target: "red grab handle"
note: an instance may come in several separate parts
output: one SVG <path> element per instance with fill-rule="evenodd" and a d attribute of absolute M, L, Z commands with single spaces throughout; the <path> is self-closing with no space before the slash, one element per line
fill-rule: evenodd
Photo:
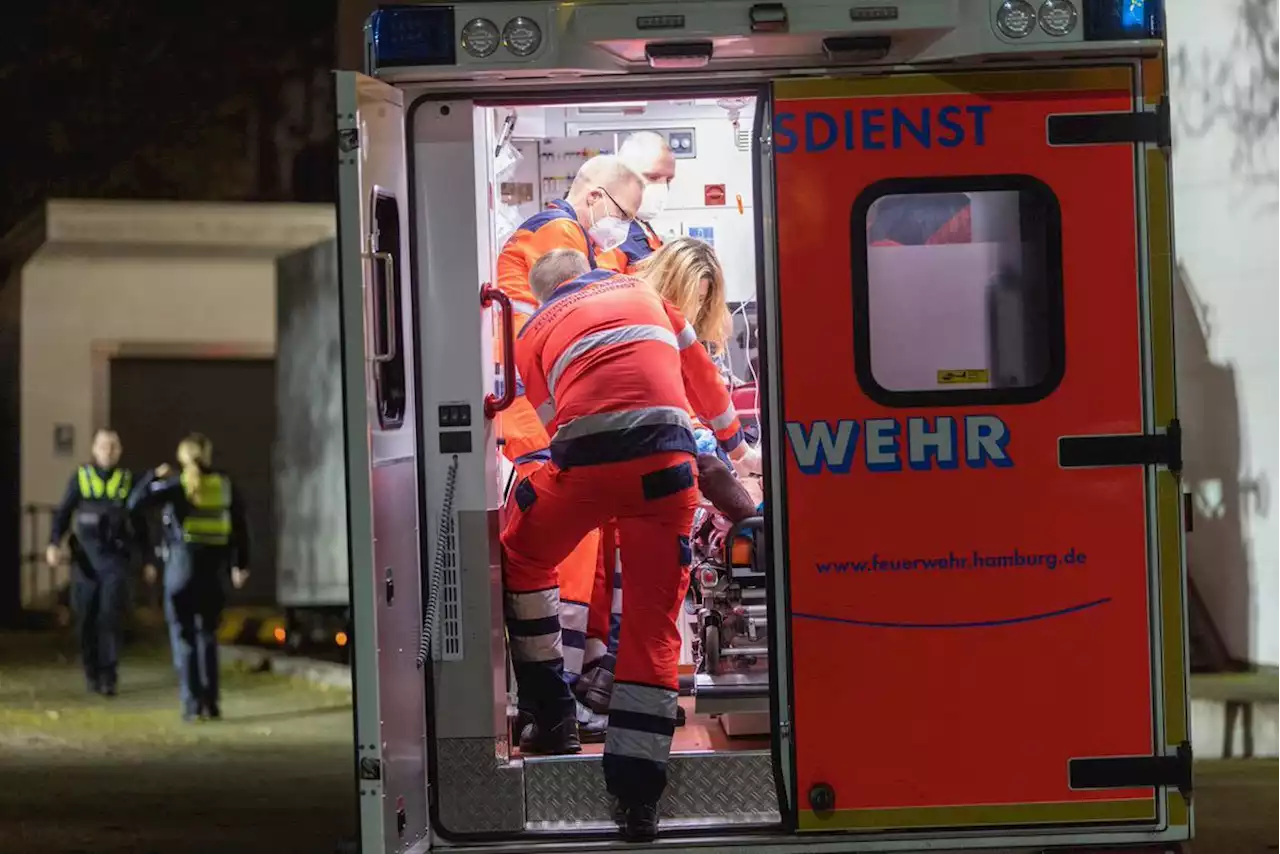
<path fill-rule="evenodd" d="M 486 395 L 484 401 L 484 414 L 487 419 L 492 419 L 498 413 L 510 407 L 515 400 L 517 380 L 514 358 L 515 338 L 515 321 L 512 303 L 510 297 L 498 288 L 486 283 L 480 290 L 481 307 L 487 308 L 494 302 L 498 303 L 502 310 L 503 374 L 503 387 L 501 396 L 496 396 L 491 393 Z"/>

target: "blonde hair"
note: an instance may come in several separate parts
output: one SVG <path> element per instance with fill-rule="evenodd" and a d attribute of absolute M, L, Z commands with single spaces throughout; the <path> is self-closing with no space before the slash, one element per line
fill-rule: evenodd
<path fill-rule="evenodd" d="M 708 343 L 715 354 L 726 346 L 731 327 L 731 318 L 725 298 L 725 285 L 722 267 L 710 245 L 694 238 L 681 237 L 666 244 L 636 265 L 636 274 L 682 313 L 692 326 L 699 340 Z M 705 297 L 699 300 L 700 283 L 705 279 L 710 282 Z"/>
<path fill-rule="evenodd" d="M 212 451 L 212 442 L 201 433 L 191 433 L 179 442 L 176 453 L 177 458 L 182 468 L 183 477 L 182 482 L 188 498 L 193 500 L 199 487 L 201 475 L 211 467 Z"/>

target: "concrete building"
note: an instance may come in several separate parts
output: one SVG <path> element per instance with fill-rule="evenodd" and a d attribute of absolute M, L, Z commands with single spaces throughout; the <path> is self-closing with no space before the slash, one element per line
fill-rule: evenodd
<path fill-rule="evenodd" d="M 141 471 L 172 457 L 174 436 L 196 428 L 214 434 L 216 453 L 256 495 L 254 515 L 270 526 L 271 482 L 270 447 L 275 438 L 276 258 L 333 237 L 335 212 L 328 205 L 226 204 L 52 200 L 0 242 L 0 259 L 9 269 L 0 297 L 0 479 L 11 487 L 0 492 L 0 607 L 11 608 L 49 594 L 64 578 L 33 568 L 25 557 L 41 551 L 49 531 L 39 512 L 24 516 L 23 508 L 56 503 L 74 467 L 86 459 L 94 428 L 109 424 L 121 430 L 127 466 Z M 254 584 L 270 600 L 275 582 L 267 576 Z M 274 560 L 274 547 L 267 542 L 258 550 L 263 561 Z"/>

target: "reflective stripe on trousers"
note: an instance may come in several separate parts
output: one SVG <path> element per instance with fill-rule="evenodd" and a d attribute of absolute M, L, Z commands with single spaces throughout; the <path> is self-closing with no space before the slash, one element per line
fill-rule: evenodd
<path fill-rule="evenodd" d="M 610 733 L 603 766 L 609 791 L 627 801 L 656 801 L 665 787 L 667 757 L 674 728 L 680 640 L 678 621 L 689 579 L 688 535 L 696 501 L 694 460 L 688 453 L 664 453 L 629 461 L 560 470 L 552 463 L 534 473 L 512 494 L 518 499 L 502 537 L 507 557 L 504 568 L 509 624 L 521 706 L 552 726 L 573 713 L 573 696 L 562 677 L 564 668 L 557 621 L 541 622 L 560 611 L 555 567 L 589 532 L 616 518 L 622 562 L 629 568 L 622 578 L 629 616 L 621 630 L 617 661 L 617 685 L 610 707 Z M 555 633 L 536 649 L 545 657 L 534 661 L 523 638 Z M 540 621 L 538 626 L 517 624 L 516 619 Z"/>
<path fill-rule="evenodd" d="M 666 786 L 666 769 L 677 720 L 678 692 L 674 689 L 619 681 L 615 684 L 609 707 L 609 720 L 603 760 L 603 768 L 609 792 L 625 802 L 654 802 Z"/>

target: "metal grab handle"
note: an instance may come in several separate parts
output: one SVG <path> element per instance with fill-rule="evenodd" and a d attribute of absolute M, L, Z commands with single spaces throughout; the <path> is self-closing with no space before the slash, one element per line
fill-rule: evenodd
<path fill-rule="evenodd" d="M 396 356 L 396 333 L 397 313 L 395 301 L 395 265 L 394 258 L 389 252 L 377 251 L 367 256 L 375 263 L 381 263 L 384 270 L 384 300 L 387 319 L 387 344 L 386 351 L 382 353 L 377 351 L 376 324 L 371 331 L 371 344 L 372 352 L 368 355 L 369 360 L 378 363 L 385 363 L 394 360 Z M 374 325 L 377 318 L 372 318 Z"/>
<path fill-rule="evenodd" d="M 515 400 L 517 380 L 514 358 L 515 340 L 515 318 L 511 298 L 499 289 L 487 283 L 481 287 L 480 296 L 481 307 L 487 308 L 496 301 L 502 308 L 503 376 L 502 396 L 496 396 L 491 393 L 486 395 L 484 401 L 484 414 L 487 419 L 491 419 L 498 413 L 510 407 Z"/>
<path fill-rule="evenodd" d="M 723 541 L 724 555 L 724 565 L 729 568 L 733 567 L 732 558 L 733 545 L 739 535 L 751 531 L 764 531 L 764 516 L 751 516 L 734 523 Z"/>

